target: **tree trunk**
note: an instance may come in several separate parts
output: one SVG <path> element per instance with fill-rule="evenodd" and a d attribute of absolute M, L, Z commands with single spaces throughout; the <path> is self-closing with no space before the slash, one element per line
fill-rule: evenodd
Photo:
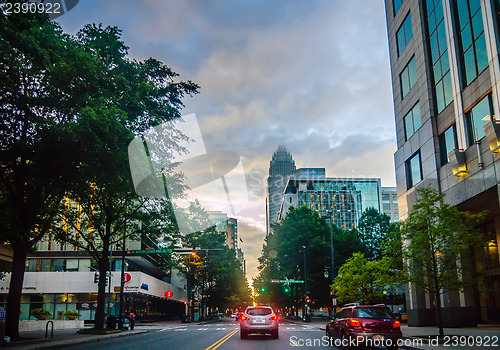
<path fill-rule="evenodd" d="M 7 303 L 6 313 L 6 334 L 14 340 L 19 339 L 19 317 L 22 289 L 24 278 L 27 251 L 24 246 L 15 244 L 17 245 L 13 245 L 13 259 L 12 270 Z"/>
<path fill-rule="evenodd" d="M 98 290 L 97 305 L 95 317 L 95 329 L 104 329 L 105 317 L 106 286 L 106 274 L 109 267 L 109 247 L 105 245 L 103 248 L 101 260 L 100 258 L 99 263 L 99 277 Z"/>
<path fill-rule="evenodd" d="M 442 323 L 441 304 L 440 296 L 438 287 L 437 286 L 437 278 L 435 278 L 435 290 L 434 290 L 436 305 L 436 315 L 437 325 L 439 329 L 439 335 L 440 337 L 444 336 L 444 332 Z"/>

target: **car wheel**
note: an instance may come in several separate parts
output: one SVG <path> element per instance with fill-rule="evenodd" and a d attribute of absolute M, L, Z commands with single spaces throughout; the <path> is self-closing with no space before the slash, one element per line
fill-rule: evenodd
<path fill-rule="evenodd" d="M 246 339 L 248 335 L 246 331 L 242 330 L 240 330 L 240 338 L 242 339 Z"/>
<path fill-rule="evenodd" d="M 275 339 L 278 339 L 279 337 L 279 335 L 278 330 L 274 330 L 272 333 L 272 337 Z"/>

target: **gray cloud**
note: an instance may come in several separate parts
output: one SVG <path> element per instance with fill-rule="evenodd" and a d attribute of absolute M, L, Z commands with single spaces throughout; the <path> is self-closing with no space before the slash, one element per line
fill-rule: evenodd
<path fill-rule="evenodd" d="M 130 57 L 140 60 L 152 56 L 166 63 L 186 80 L 191 80 L 201 85 L 201 94 L 187 100 L 183 114 L 197 113 L 208 150 L 230 150 L 243 156 L 249 190 L 249 205 L 239 216 L 240 230 L 247 240 L 242 246 L 247 256 L 249 275 L 256 274 L 256 261 L 249 261 L 260 255 L 265 224 L 265 187 L 270 159 L 278 144 L 285 144 L 294 156 L 298 167 L 326 167 L 328 176 L 366 176 L 381 177 L 384 186 L 395 186 L 393 156 L 396 145 L 384 4 L 380 1 L 354 0 L 350 1 L 302 0 L 252 1 L 216 0 L 208 2 L 200 0 L 148 0 L 139 2 L 131 0 L 87 0 L 60 19 L 63 29 L 73 33 L 86 23 L 101 22 L 105 25 L 116 25 L 123 30 L 123 39 L 130 48 Z"/>

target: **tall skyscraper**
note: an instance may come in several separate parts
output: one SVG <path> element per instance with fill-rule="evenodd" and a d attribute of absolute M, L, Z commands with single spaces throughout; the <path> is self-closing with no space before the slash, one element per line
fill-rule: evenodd
<path fill-rule="evenodd" d="M 269 172 L 269 176 L 267 180 L 266 216 L 266 224 L 267 232 L 269 232 L 271 223 L 276 222 L 281 203 L 284 188 L 289 175 L 296 170 L 295 163 L 291 155 L 284 146 L 280 145 L 274 153 L 270 162 Z"/>
<path fill-rule="evenodd" d="M 498 0 L 385 0 L 397 134 L 397 149 L 395 159 L 399 215 L 402 220 L 407 218 L 416 200 L 416 188 L 431 186 L 446 195 L 445 202 L 463 210 L 477 212 L 487 208 L 489 215 L 478 228 L 487 242 L 488 261 L 482 272 L 486 277 L 486 290 L 469 289 L 444 293 L 443 300 L 444 326 L 461 326 L 500 320 L 500 262 L 498 248 L 500 237 L 500 163 L 498 154 L 500 149 L 500 125 L 495 117 L 500 108 L 500 63 L 499 58 L 500 4 Z M 411 286 L 407 295 L 408 319 L 410 325 L 435 325 L 434 297 Z"/>

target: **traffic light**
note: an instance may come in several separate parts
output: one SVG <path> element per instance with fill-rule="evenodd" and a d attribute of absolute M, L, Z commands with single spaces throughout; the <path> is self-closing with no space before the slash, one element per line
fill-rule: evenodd
<path fill-rule="evenodd" d="M 204 261 L 204 265 L 207 270 L 210 267 L 209 262 L 209 258 L 208 254 L 206 255 L 205 256 Z"/>
<path fill-rule="evenodd" d="M 99 281 L 99 273 L 97 272 L 95 272 L 94 277 L 94 283 L 98 283 Z"/>
<path fill-rule="evenodd" d="M 260 290 L 261 292 L 265 292 L 267 290 L 263 287 L 261 287 Z"/>

